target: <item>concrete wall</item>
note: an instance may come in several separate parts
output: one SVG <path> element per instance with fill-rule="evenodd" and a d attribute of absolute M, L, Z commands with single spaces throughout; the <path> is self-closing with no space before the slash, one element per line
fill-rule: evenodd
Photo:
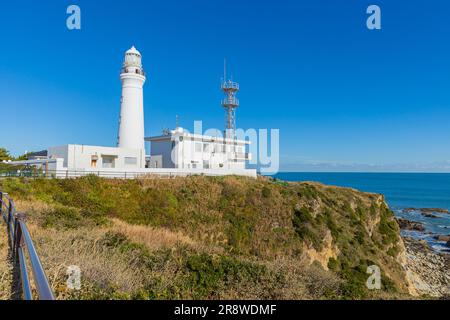
<path fill-rule="evenodd" d="M 156 156 L 161 156 L 157 159 L 162 159 L 162 167 L 165 168 L 175 168 L 176 164 L 172 161 L 172 141 L 170 140 L 165 140 L 161 141 L 153 141 L 151 144 L 150 153 L 151 157 Z"/>
<path fill-rule="evenodd" d="M 119 148 L 81 145 L 66 145 L 64 146 L 49 148 L 48 153 L 49 158 L 64 158 L 63 165 L 65 169 L 74 170 L 99 170 L 106 169 L 105 166 L 111 166 L 114 170 L 130 169 L 134 170 L 144 168 L 145 166 L 143 154 L 142 150 Z M 108 159 L 113 162 L 110 164 L 108 163 Z"/>
<path fill-rule="evenodd" d="M 68 145 L 63 145 L 65 146 L 51 147 L 47 150 L 48 158 L 60 158 L 64 159 L 64 162 L 63 163 L 64 167 L 70 167 L 68 161 Z"/>

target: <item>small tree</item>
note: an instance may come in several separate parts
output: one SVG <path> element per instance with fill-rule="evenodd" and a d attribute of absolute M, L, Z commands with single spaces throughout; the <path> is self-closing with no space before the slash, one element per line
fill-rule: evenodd
<path fill-rule="evenodd" d="M 20 156 L 19 156 L 14 159 L 16 161 L 23 161 L 28 159 L 28 157 L 31 153 L 29 152 L 24 154 Z"/>
<path fill-rule="evenodd" d="M 4 148 L 0 148 L 0 161 L 7 160 L 12 160 L 12 158 L 8 150 Z"/>

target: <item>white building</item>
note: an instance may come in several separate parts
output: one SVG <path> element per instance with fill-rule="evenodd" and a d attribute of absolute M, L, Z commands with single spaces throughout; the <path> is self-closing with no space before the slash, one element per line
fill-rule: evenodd
<path fill-rule="evenodd" d="M 246 151 L 246 147 L 250 142 L 190 134 L 179 128 L 166 135 L 144 139 L 144 111 L 143 88 L 146 78 L 142 63 L 142 57 L 137 49 L 133 47 L 126 52 L 121 74 L 122 92 L 117 147 L 107 147 L 71 144 L 57 147 L 48 148 L 45 155 L 33 157 L 26 161 L 15 162 L 15 164 L 35 166 L 58 177 L 73 177 L 92 173 L 108 177 L 134 177 L 147 174 L 164 175 L 188 175 L 193 174 L 216 175 L 242 175 L 256 177 L 256 170 L 246 169 L 246 161 L 250 160 L 250 156 Z M 151 143 L 150 156 L 145 155 L 145 140 Z"/>
<path fill-rule="evenodd" d="M 52 147 L 48 149 L 48 158 L 53 159 L 59 158 L 64 159 L 63 163 L 63 167 L 74 171 L 82 171 L 87 169 L 95 171 L 96 170 L 106 170 L 110 169 L 119 170 L 137 170 L 145 167 L 145 154 L 143 149 L 132 149 L 111 147 L 107 147 L 80 145 L 65 145 L 58 147 Z"/>
<path fill-rule="evenodd" d="M 225 170 L 229 169 L 238 170 L 246 170 L 246 160 L 251 160 L 251 155 L 246 152 L 246 146 L 251 143 L 247 141 L 220 138 L 202 135 L 191 134 L 184 131 L 181 127 L 166 134 L 159 136 L 146 138 L 145 140 L 151 142 L 149 168 L 156 168 L 200 169 L 208 169 Z"/>

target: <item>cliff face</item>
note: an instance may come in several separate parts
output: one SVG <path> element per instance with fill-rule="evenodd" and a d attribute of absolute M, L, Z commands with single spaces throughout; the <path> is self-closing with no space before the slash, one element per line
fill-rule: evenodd
<path fill-rule="evenodd" d="M 86 287 L 82 297 L 95 298 L 102 295 L 126 294 L 126 297 L 163 298 L 264 298 L 268 299 L 337 298 L 398 298 L 413 293 L 402 265 L 405 261 L 405 248 L 393 215 L 380 195 L 364 193 L 355 190 L 321 185 L 317 183 L 286 183 L 263 178 L 257 180 L 237 177 L 210 178 L 206 177 L 179 178 L 170 180 L 146 179 L 131 181 L 105 180 L 94 177 L 72 180 L 3 180 L 0 187 L 16 198 L 21 209 L 27 212 L 42 251 L 47 252 L 44 261 L 48 268 L 56 268 L 67 250 L 81 251 L 76 246 L 84 247 L 85 258 L 74 258 L 71 264 L 85 265 Z M 122 283 L 119 279 L 102 279 L 99 265 L 92 265 L 92 257 L 99 259 L 99 252 L 105 256 L 102 264 L 124 264 L 121 270 L 132 268 L 134 273 L 126 277 L 143 277 Z M 367 290 L 367 267 L 374 265 L 381 269 L 381 290 Z M 58 230 L 58 243 L 68 244 L 63 248 L 55 242 L 54 230 Z M 137 283 L 131 289 L 126 283 Z M 54 279 L 63 283 L 64 277 Z"/>

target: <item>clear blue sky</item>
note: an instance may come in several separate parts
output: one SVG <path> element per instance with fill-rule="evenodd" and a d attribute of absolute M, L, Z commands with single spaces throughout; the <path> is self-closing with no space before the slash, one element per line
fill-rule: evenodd
<path fill-rule="evenodd" d="M 419 167 L 433 170 L 450 171 L 450 5 L 448 1 L 315 0 L 303 1 L 206 0 L 178 1 L 109 1 L 103 0 L 27 1 L 2 1 L 0 8 L 0 144 L 16 154 L 69 143 L 104 145 L 115 145 L 121 92 L 119 74 L 124 52 L 133 44 L 142 52 L 148 79 L 145 88 L 146 135 L 159 134 L 164 127 L 174 127 L 177 113 L 182 125 L 191 129 L 194 120 L 203 120 L 207 127 L 223 128 L 225 114 L 220 106 L 221 93 L 219 87 L 225 56 L 229 62 L 229 70 L 241 85 L 241 106 L 236 113 L 239 128 L 280 128 L 282 170 L 289 170 L 395 170 L 401 171 Z M 376 3 L 382 8 L 382 31 L 369 31 L 366 27 L 366 7 Z M 82 31 L 69 31 L 66 27 L 66 7 L 71 4 L 80 5 L 82 12 Z"/>

